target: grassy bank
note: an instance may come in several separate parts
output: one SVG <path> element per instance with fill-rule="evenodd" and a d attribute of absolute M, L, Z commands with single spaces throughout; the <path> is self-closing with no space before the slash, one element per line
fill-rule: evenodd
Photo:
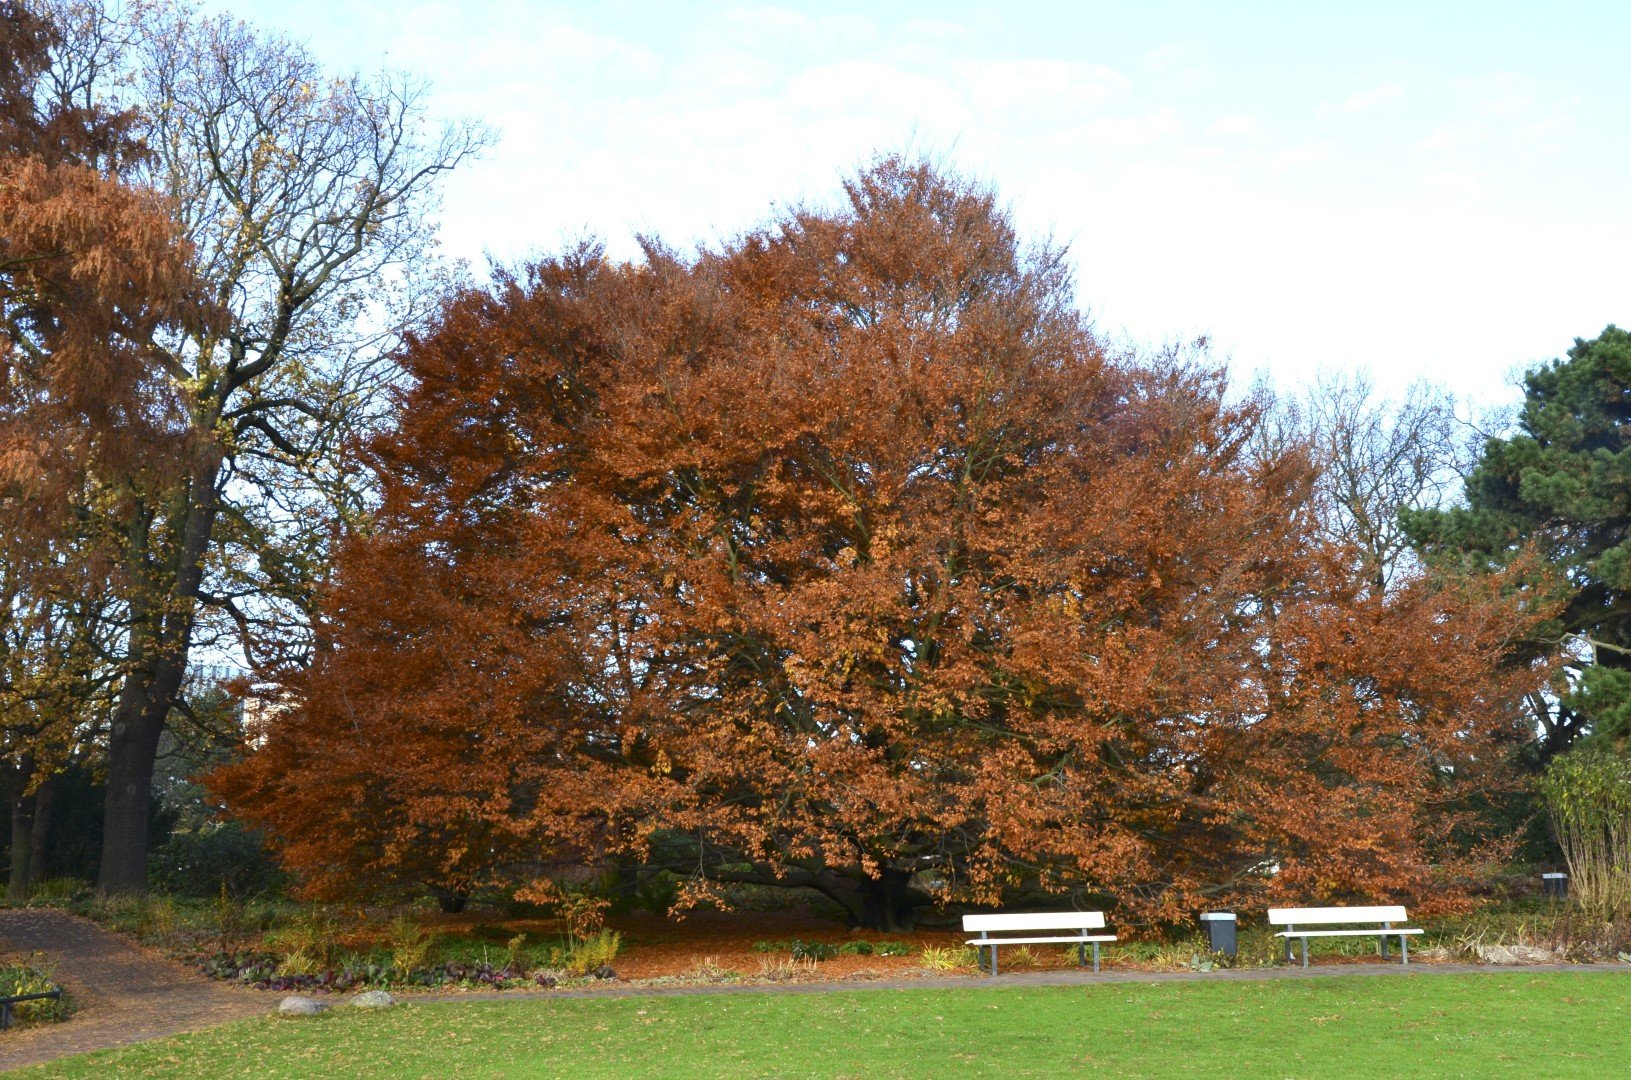
<path fill-rule="evenodd" d="M 1631 973 L 1585 972 L 1105 985 L 1069 988 L 982 987 L 969 989 L 532 1000 L 405 1005 L 378 1015 L 343 1009 L 308 1021 L 268 1018 L 56 1063 L 18 1077 L 403 1077 L 855 1076 L 1044 1075 L 1097 1072 L 1126 1077 L 1249 1076 L 1295 1077 L 1598 1076 L 1617 1074 L 1631 1058 Z"/>

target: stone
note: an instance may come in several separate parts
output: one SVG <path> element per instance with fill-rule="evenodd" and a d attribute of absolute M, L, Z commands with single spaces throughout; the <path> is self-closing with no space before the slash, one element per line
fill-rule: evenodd
<path fill-rule="evenodd" d="M 299 995 L 291 995 L 284 998 L 279 1005 L 277 1011 L 280 1015 L 289 1016 L 306 1016 L 317 1015 L 327 1010 L 328 1004 L 307 996 Z"/>
<path fill-rule="evenodd" d="M 352 1007 L 364 1009 L 383 1009 L 393 1007 L 396 1003 L 396 999 L 388 992 L 381 990 L 373 990 L 361 993 L 350 999 L 349 1003 Z"/>

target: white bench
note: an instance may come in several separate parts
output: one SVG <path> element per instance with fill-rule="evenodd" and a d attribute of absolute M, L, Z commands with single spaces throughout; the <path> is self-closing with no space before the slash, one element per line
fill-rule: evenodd
<path fill-rule="evenodd" d="M 1402 906 L 1373 906 L 1368 907 L 1272 908 L 1267 912 L 1270 925 L 1287 928 L 1274 935 L 1284 939 L 1286 961 L 1292 961 L 1291 938 L 1300 938 L 1302 942 L 1302 965 L 1308 967 L 1308 939 L 1312 937 L 1377 936 L 1383 960 L 1388 958 L 1388 938 L 1399 938 L 1401 963 L 1408 964 L 1407 937 L 1423 933 L 1422 929 L 1400 928 L 1393 924 L 1407 922 L 1406 909 Z M 1341 929 L 1307 929 L 1307 927 L 1326 927 L 1347 926 Z M 1352 926 L 1359 923 L 1380 924 L 1361 928 Z"/>
<path fill-rule="evenodd" d="M 1091 945 L 1093 970 L 1098 972 L 1100 965 L 1100 943 L 1117 941 L 1116 935 L 1092 934 L 1106 926 L 1103 912 L 1059 912 L 1055 913 L 1033 913 L 966 915 L 962 918 L 964 932 L 978 932 L 980 936 L 966 941 L 977 950 L 987 947 L 990 951 L 990 975 L 998 974 L 998 946 L 1038 944 L 1078 944 L 1078 963 L 1085 964 L 1087 947 Z M 1050 930 L 1074 931 L 1070 934 L 1054 936 L 1015 936 L 991 937 L 991 933 L 1030 932 Z"/>

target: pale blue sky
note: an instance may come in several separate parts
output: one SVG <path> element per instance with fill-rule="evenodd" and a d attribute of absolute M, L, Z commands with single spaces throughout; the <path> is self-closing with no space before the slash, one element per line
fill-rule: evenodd
<path fill-rule="evenodd" d="M 1631 316 L 1631 3 L 1279 3 L 599 4 L 218 0 L 211 4 L 306 40 L 337 67 L 401 66 L 432 78 L 438 112 L 484 117 L 502 136 L 496 149 L 449 184 L 443 223 L 447 248 L 459 256 L 514 260 L 591 232 L 625 255 L 640 230 L 683 244 L 723 236 L 760 221 L 774 203 L 831 197 L 839 174 L 876 150 L 910 146 L 938 153 L 1000 187 L 1024 227 L 1069 242 L 1078 262 L 1081 299 L 1103 331 L 1145 344 L 1209 333 L 1244 377 L 1262 368 L 1283 384 L 1303 380 L 1318 366 L 1368 365 L 1389 388 L 1424 374 L 1487 403 L 1510 398 L 1509 373 Z"/>

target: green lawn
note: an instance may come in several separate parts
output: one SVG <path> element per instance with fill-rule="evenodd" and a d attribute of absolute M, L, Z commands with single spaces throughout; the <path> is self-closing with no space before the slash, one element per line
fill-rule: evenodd
<path fill-rule="evenodd" d="M 1228 981 L 1058 988 L 992 988 L 507 1001 L 406 1005 L 381 1014 L 340 1009 L 321 1018 L 256 1020 L 19 1072 L 18 1077 L 635 1077 L 828 1077 L 1037 1076 L 1097 1072 L 1116 1077 L 1216 1076 L 1281 1077 L 1623 1076 L 1631 1069 L 1631 972 L 1558 973 L 1326 978 L 1267 982 Z"/>

